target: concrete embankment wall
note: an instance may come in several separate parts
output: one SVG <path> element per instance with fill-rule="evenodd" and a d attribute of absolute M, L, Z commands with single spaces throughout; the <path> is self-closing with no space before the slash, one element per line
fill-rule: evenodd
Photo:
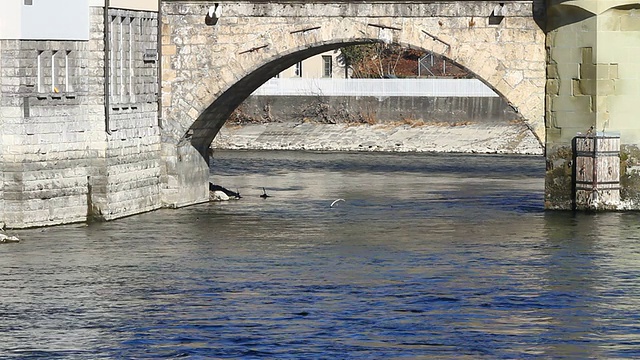
<path fill-rule="evenodd" d="M 256 120 L 292 122 L 309 121 L 320 123 L 360 122 L 371 124 L 394 122 L 410 120 L 421 120 L 427 122 L 459 124 L 464 123 L 488 124 L 505 123 L 521 118 L 501 97 L 424 97 L 392 96 L 385 97 L 367 96 L 251 96 L 237 109 L 240 113 Z"/>
<path fill-rule="evenodd" d="M 543 149 L 540 141 L 512 107 L 499 97 L 366 97 L 276 96 L 252 96 L 243 103 L 214 140 L 211 147 L 222 149 L 256 149 L 351 151 L 438 152 L 523 154 L 542 155 Z"/>

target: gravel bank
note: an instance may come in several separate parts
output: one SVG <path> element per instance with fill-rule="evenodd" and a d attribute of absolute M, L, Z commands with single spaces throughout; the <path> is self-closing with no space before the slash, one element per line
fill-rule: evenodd
<path fill-rule="evenodd" d="M 483 153 L 492 154 L 513 154 L 542 155 L 544 150 L 539 141 L 527 127 L 520 123 L 510 124 L 475 124 L 454 126 L 430 124 L 418 126 L 384 124 L 374 125 L 355 125 L 304 123 L 300 124 L 286 123 L 270 123 L 238 126 L 225 126 L 213 141 L 212 148 L 217 149 L 278 150 L 347 151 L 427 152 Z"/>

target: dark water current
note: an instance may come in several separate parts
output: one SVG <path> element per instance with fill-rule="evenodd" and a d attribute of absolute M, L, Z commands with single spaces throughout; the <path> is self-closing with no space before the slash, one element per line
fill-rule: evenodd
<path fill-rule="evenodd" d="M 542 211 L 544 159 L 536 157 L 472 156 L 409 154 L 323 154 L 284 152 L 217 152 L 211 178 L 220 185 L 241 190 L 243 200 L 204 204 L 176 210 L 162 210 L 111 222 L 19 231 L 22 243 L 0 245 L 0 358 L 27 357 L 83 359 L 116 358 L 309 359 L 587 359 L 640 358 L 640 213 L 571 214 Z M 271 197 L 260 199 L 263 185 Z M 332 200 L 346 199 L 330 209 Z"/>

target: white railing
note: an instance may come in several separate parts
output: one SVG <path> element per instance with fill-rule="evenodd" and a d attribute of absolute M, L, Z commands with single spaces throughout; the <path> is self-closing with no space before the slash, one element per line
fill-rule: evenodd
<path fill-rule="evenodd" d="M 252 95 L 289 96 L 367 96 L 384 97 L 393 96 L 416 97 L 497 97 L 498 95 L 486 85 L 477 79 L 340 79 L 272 78 L 255 91 Z"/>

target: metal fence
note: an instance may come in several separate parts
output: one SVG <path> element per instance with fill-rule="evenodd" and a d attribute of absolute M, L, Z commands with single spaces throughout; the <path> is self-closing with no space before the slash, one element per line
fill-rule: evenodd
<path fill-rule="evenodd" d="M 364 96 L 387 97 L 391 96 L 414 97 L 499 97 L 496 93 L 486 85 L 477 79 L 363 79 L 281 78 L 272 78 L 255 91 L 252 95 L 277 96 Z"/>

